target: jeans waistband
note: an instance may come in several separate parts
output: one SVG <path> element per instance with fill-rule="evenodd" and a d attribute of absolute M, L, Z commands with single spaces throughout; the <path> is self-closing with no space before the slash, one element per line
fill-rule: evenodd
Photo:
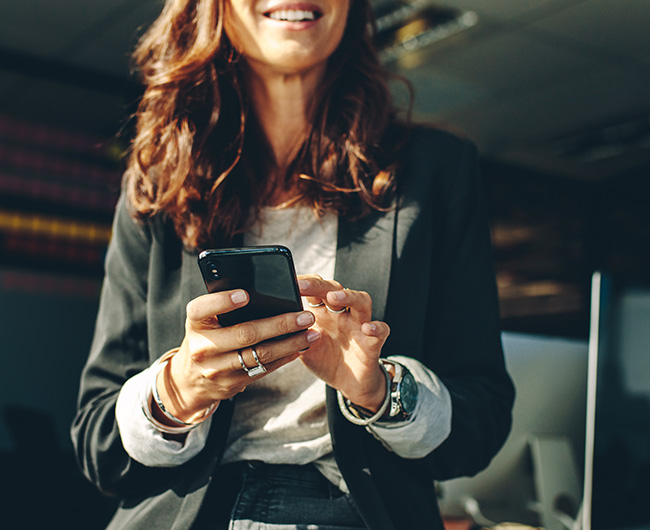
<path fill-rule="evenodd" d="M 331 498 L 335 498 L 344 494 L 338 487 L 333 484 L 326 478 L 322 474 L 313 464 L 302 465 L 280 464 L 269 464 L 259 461 L 245 461 L 242 466 L 242 472 L 244 479 L 248 478 L 253 480 L 264 479 L 274 483 L 297 486 L 298 485 L 314 489 L 320 489 Z"/>

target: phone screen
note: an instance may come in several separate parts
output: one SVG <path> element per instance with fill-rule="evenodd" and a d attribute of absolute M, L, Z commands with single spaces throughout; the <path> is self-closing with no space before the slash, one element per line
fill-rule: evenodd
<path fill-rule="evenodd" d="M 213 292 L 240 288 L 249 292 L 250 300 L 246 306 L 218 316 L 221 325 L 226 326 L 241 322 L 260 319 L 285 313 L 299 311 L 303 309 L 291 254 L 288 248 L 281 246 L 270 246 L 268 247 L 250 247 L 210 250 L 203 251 L 199 256 L 199 266 L 208 291 Z"/>

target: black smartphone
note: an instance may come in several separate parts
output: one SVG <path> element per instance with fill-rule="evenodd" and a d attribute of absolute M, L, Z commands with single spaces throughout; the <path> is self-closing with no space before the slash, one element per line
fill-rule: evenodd
<path fill-rule="evenodd" d="M 199 255 L 198 262 L 208 292 L 212 292 L 236 289 L 245 289 L 249 294 L 250 299 L 248 305 L 217 316 L 221 326 L 229 326 L 237 323 L 264 318 L 290 312 L 302 311 L 303 308 L 291 252 L 287 247 L 276 245 L 275 246 L 247 247 L 207 250 L 202 251 Z"/>

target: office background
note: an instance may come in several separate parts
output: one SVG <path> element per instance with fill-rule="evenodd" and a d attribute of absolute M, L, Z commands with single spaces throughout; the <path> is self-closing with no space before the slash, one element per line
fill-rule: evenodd
<path fill-rule="evenodd" d="M 480 147 L 482 168 L 490 200 L 496 263 L 504 330 L 585 341 L 588 334 L 590 277 L 598 267 L 624 276 L 645 277 L 650 269 L 650 89 L 650 3 L 645 0 L 460 0 L 425 1 L 375 0 L 383 59 L 391 70 L 408 78 L 415 89 L 414 116 L 472 138 Z M 105 0 L 98 2 L 71 0 L 0 1 L 0 336 L 4 369 L 0 370 L 0 458 L 11 479 L 13 493 L 2 502 L 32 502 L 70 528 L 90 528 L 88 519 L 101 526 L 113 506 L 87 486 L 73 466 L 66 427 L 73 414 L 78 376 L 90 342 L 112 212 L 117 196 L 139 90 L 128 57 L 140 34 L 161 9 L 161 0 Z M 395 82 L 395 100 L 406 106 L 406 90 Z M 42 512 L 28 510 L 19 516 L 38 522 Z"/>

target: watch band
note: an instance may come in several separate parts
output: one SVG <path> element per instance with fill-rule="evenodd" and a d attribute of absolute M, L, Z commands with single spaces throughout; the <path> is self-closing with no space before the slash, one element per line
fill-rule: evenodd
<path fill-rule="evenodd" d="M 401 363 L 381 358 L 378 362 L 384 371 L 387 383 L 385 399 L 377 414 L 355 404 L 343 397 L 341 393 L 337 392 L 339 407 L 345 418 L 357 425 L 368 425 L 375 424 L 386 427 L 410 420 L 415 410 L 413 400 L 417 400 L 418 389 L 415 380 L 409 370 Z M 392 367 L 394 374 L 391 378 L 387 367 Z M 405 408 L 405 401 L 408 406 Z"/>
<path fill-rule="evenodd" d="M 410 400 L 417 399 L 418 390 L 416 382 L 408 368 L 400 363 L 385 359 L 381 359 L 382 364 L 393 366 L 394 375 L 391 382 L 390 392 L 391 392 L 390 406 L 384 415 L 376 422 L 378 426 L 389 426 L 410 420 L 415 410 L 415 404 Z"/>

